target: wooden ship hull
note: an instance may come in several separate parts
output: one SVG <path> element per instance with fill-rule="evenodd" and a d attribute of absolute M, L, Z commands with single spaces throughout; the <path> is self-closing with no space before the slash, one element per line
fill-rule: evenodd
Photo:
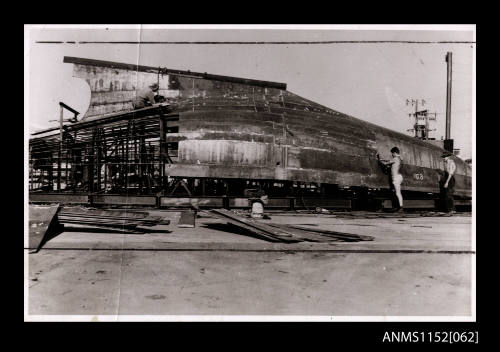
<path fill-rule="evenodd" d="M 441 156 L 443 149 L 421 140 L 352 117 L 303 98 L 286 90 L 286 84 L 94 60 L 65 57 L 64 62 L 74 64 L 74 76 L 86 80 L 91 90 L 90 107 L 81 121 L 65 126 L 65 137 L 61 146 L 58 128 L 39 132 L 30 140 L 30 160 L 33 172 L 46 181 L 36 178 L 32 188 L 33 192 L 47 191 L 111 194 L 170 194 L 173 180 L 185 179 L 188 193 L 203 195 L 241 195 L 244 189 L 258 185 L 272 195 L 293 196 L 300 190 L 323 197 L 339 197 L 347 192 L 376 196 L 389 193 L 390 181 L 377 159 L 377 155 L 389 160 L 391 147 L 400 147 L 403 163 L 401 171 L 403 177 L 402 190 L 415 198 L 434 198 L 439 192 L 444 166 Z M 160 84 L 159 94 L 167 98 L 166 105 L 133 110 L 131 102 L 137 90 L 155 82 Z M 471 199 L 471 167 L 460 159 L 453 157 L 457 166 L 455 192 L 456 198 Z M 65 166 L 65 173 L 56 161 Z"/>

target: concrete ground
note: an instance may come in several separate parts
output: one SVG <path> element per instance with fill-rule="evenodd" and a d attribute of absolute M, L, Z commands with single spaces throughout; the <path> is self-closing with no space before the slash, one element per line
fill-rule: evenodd
<path fill-rule="evenodd" d="M 47 242 L 38 253 L 25 254 L 29 268 L 27 275 L 29 315 L 199 315 L 234 315 L 383 316 L 473 316 L 471 303 L 472 289 L 472 263 L 475 259 L 475 250 L 471 241 L 471 214 L 459 214 L 452 217 L 422 216 L 416 214 L 382 217 L 375 213 L 340 213 L 332 215 L 293 213 L 269 213 L 272 219 L 263 221 L 374 236 L 374 241 L 319 243 L 302 242 L 295 244 L 271 243 L 244 235 L 227 226 L 224 221 L 202 211 L 196 222 L 196 228 L 177 228 L 180 212 L 153 210 L 150 215 L 162 215 L 171 220 L 171 225 L 146 228 L 147 234 L 130 234 L 66 227 L 64 232 Z"/>

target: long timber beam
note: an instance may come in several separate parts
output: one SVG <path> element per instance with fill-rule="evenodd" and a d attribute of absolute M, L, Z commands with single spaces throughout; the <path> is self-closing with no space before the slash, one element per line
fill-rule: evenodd
<path fill-rule="evenodd" d="M 41 193 L 40 193 L 31 193 L 28 200 L 32 203 L 50 203 L 55 202 L 63 204 L 82 204 L 105 205 L 140 206 L 163 207 L 187 207 L 193 205 L 200 207 L 217 208 L 227 207 L 230 208 L 250 208 L 248 198 L 242 197 L 207 196 L 189 197 L 149 196 L 134 195 L 90 194 Z M 292 197 L 269 198 L 266 208 L 272 208 L 281 209 L 285 208 L 298 209 L 303 208 L 307 205 L 312 206 L 319 206 L 330 209 L 352 209 L 351 201 L 347 199 L 327 199 L 305 198 L 300 200 Z"/>
<path fill-rule="evenodd" d="M 203 73 L 162 68 L 150 66 L 145 66 L 133 64 L 118 63 L 109 61 L 97 60 L 65 56 L 63 62 L 84 65 L 114 68 L 142 72 L 157 73 L 178 75 L 197 78 L 242 84 L 264 87 L 281 89 L 286 90 L 287 86 L 286 83 L 268 81 L 242 78 L 229 76 L 218 75 Z"/>

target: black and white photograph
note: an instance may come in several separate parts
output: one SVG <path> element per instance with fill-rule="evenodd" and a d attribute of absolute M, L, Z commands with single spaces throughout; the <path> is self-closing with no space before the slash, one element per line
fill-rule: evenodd
<path fill-rule="evenodd" d="M 54 25 L 24 25 L 24 321 L 146 322 L 153 321 L 230 322 L 476 322 L 475 158 L 476 154 L 476 25 L 452 25 L 140 25 Z"/>

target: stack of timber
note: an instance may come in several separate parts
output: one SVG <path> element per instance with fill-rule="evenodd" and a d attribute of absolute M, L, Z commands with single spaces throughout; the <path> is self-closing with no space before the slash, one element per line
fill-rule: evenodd
<path fill-rule="evenodd" d="M 139 226 L 142 227 L 149 227 L 159 225 L 169 225 L 170 221 L 158 216 L 151 216 L 146 212 L 132 212 L 120 210 L 110 210 L 92 209 L 80 207 L 63 207 L 58 214 L 58 218 L 60 223 L 102 227 L 134 229 Z"/>
<path fill-rule="evenodd" d="M 259 238 L 272 242 L 292 243 L 303 242 L 346 242 L 369 241 L 373 240 L 373 236 L 367 236 L 340 232 L 305 228 L 297 226 L 269 223 L 265 224 L 252 219 L 245 218 L 233 212 L 223 209 L 212 209 L 211 213 L 220 218 L 226 221 L 230 224 L 249 231 Z"/>

